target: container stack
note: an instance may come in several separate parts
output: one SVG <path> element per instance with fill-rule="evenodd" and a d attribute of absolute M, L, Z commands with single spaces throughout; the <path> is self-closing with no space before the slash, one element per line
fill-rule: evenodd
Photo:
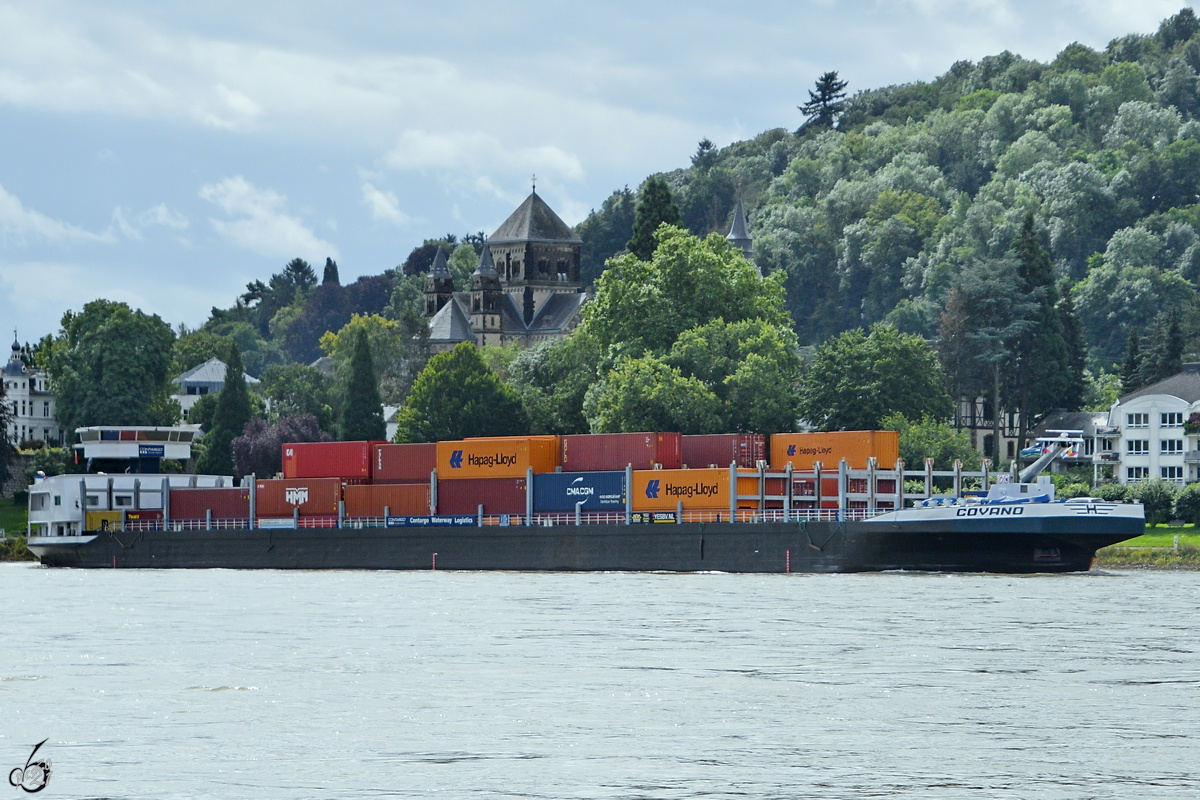
<path fill-rule="evenodd" d="M 766 440 L 762 434 L 707 434 L 681 436 L 682 461 L 685 468 L 728 468 L 732 462 L 741 468 L 755 468 L 759 462 L 766 459 Z"/>
<path fill-rule="evenodd" d="M 560 442 L 558 436 L 528 436 L 524 437 L 494 437 L 438 442 L 436 446 L 437 492 L 437 513 L 449 515 L 476 514 L 481 505 L 486 515 L 526 513 L 527 478 L 530 468 L 534 474 L 552 473 L 560 467 Z"/>

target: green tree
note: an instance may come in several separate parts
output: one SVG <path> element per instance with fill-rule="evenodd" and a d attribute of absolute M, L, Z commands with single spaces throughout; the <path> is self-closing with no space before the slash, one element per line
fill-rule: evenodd
<path fill-rule="evenodd" d="M 1147 525 L 1158 525 L 1168 522 L 1172 514 L 1174 502 L 1178 489 L 1173 483 L 1157 478 L 1142 481 L 1134 485 L 1130 492 L 1131 498 L 1142 503 L 1144 507 L 1145 517 Z"/>
<path fill-rule="evenodd" d="M 327 257 L 323 273 L 322 284 L 326 284 L 331 283 L 336 284 L 340 284 L 338 267 L 335 261 Z"/>
<path fill-rule="evenodd" d="M 979 457 L 972 445 L 969 434 L 928 416 L 918 421 L 911 420 L 900 412 L 886 416 L 881 422 L 882 429 L 898 431 L 899 435 L 900 458 L 911 468 L 921 468 L 926 458 L 933 458 L 935 470 L 951 470 L 956 460 L 962 462 L 965 468 L 973 469 Z M 879 465 L 889 469 L 891 465 Z"/>
<path fill-rule="evenodd" d="M 657 356 L 622 359 L 588 395 L 584 407 L 592 432 L 678 431 L 685 434 L 707 433 L 718 429 L 722 420 L 722 404 L 715 394 L 694 377 L 684 376 L 678 368 L 670 366 Z"/>
<path fill-rule="evenodd" d="M 204 451 L 197 463 L 197 468 L 201 473 L 218 475 L 235 474 L 232 452 L 232 441 L 242 435 L 246 425 L 253 417 L 250 397 L 244 374 L 240 353 L 236 343 L 229 350 L 224 384 L 217 397 L 211 429 L 204 436 Z"/>
<path fill-rule="evenodd" d="M 781 327 L 791 324 L 783 305 L 783 274 L 762 278 L 756 269 L 718 233 L 700 240 L 675 227 L 665 226 L 656 233 L 658 244 L 650 260 L 642 260 L 631 253 L 610 260 L 610 267 L 598 281 L 593 302 L 586 304 L 584 314 L 590 331 L 603 350 L 613 347 L 632 355 L 640 355 L 643 350 L 665 352 L 682 332 L 720 318 L 730 323 L 756 318 Z"/>
<path fill-rule="evenodd" d="M 679 226 L 681 219 L 680 212 L 672 197 L 671 191 L 664 179 L 657 177 L 650 177 L 642 186 L 636 208 L 632 236 L 627 244 L 628 250 L 637 258 L 643 261 L 649 261 L 654 252 L 656 243 L 655 235 L 660 225 Z"/>
<path fill-rule="evenodd" d="M 802 417 L 822 431 L 878 429 L 885 417 L 898 412 L 911 419 L 948 419 L 952 409 L 951 400 L 945 389 L 942 371 L 932 348 L 920 336 L 901 334 L 891 325 L 879 324 L 872 327 L 868 336 L 856 328 L 827 341 L 818 348 L 801 386 L 799 411 Z"/>
<path fill-rule="evenodd" d="M 528 434 L 529 424 L 516 390 L 506 385 L 486 366 L 472 343 L 463 342 L 450 351 L 435 355 L 417 378 L 405 406 L 397 415 L 397 442 L 424 442 L 462 439 L 467 437 L 517 435 Z"/>
<path fill-rule="evenodd" d="M 280 273 L 274 274 L 266 284 L 257 280 L 247 284 L 247 290 L 240 298 L 241 303 L 251 311 L 250 317 L 263 336 L 269 335 L 269 323 L 278 311 L 286 306 L 302 303 L 307 294 L 316 284 L 316 276 L 312 266 L 302 259 L 296 258 L 289 262 Z"/>
<path fill-rule="evenodd" d="M 633 234 L 635 214 L 635 195 L 627 186 L 606 198 L 599 211 L 592 210 L 586 219 L 574 229 L 582 241 L 581 262 L 581 281 L 586 285 L 592 285 L 605 268 L 605 261 L 623 251 Z"/>
<path fill-rule="evenodd" d="M 508 367 L 508 381 L 520 393 L 523 406 L 529 418 L 531 434 L 574 434 L 589 433 L 590 426 L 583 412 L 584 400 L 589 389 L 597 382 L 601 353 L 595 338 L 589 334 L 584 325 L 563 340 L 545 343 L 521 351 Z"/>
<path fill-rule="evenodd" d="M 336 332 L 325 332 L 318 341 L 322 350 L 334 360 L 336 370 L 344 375 L 348 372 L 359 334 L 366 334 L 377 381 L 379 394 L 383 401 L 392 404 L 401 403 L 411 387 L 417 371 L 423 366 L 419 351 L 419 344 L 407 335 L 403 324 L 378 315 L 365 315 L 353 314 L 349 322 Z"/>
<path fill-rule="evenodd" d="M 6 485 L 16 459 L 17 453 L 7 434 L 9 430 L 13 428 L 11 406 L 6 400 L 5 382 L 0 382 L 0 486 Z"/>
<path fill-rule="evenodd" d="M 206 362 L 211 358 L 223 358 L 228 352 L 233 339 L 203 329 L 182 334 L 174 341 L 170 376 L 175 377 Z"/>
<path fill-rule="evenodd" d="M 816 82 L 815 91 L 809 90 L 809 101 L 798 107 L 807 119 L 801 129 L 809 127 L 829 128 L 834 125 L 844 105 L 845 92 L 848 82 L 839 79 L 837 71 L 830 71 L 821 75 Z"/>
<path fill-rule="evenodd" d="M 339 427 L 339 438 L 343 441 L 385 440 L 386 426 L 383 418 L 382 403 L 376 378 L 368 336 L 364 330 L 356 334 L 353 353 L 350 359 L 348 376 L 341 406 L 341 415 Z"/>
<path fill-rule="evenodd" d="M 1140 347 L 1140 339 L 1139 332 L 1135 329 L 1130 331 L 1129 338 L 1121 374 L 1121 390 L 1123 394 L 1128 394 L 1138 390 L 1143 384 L 1143 359 Z"/>
<path fill-rule="evenodd" d="M 1175 495 L 1172 516 L 1176 519 L 1181 519 L 1187 522 L 1200 525 L 1200 483 L 1191 483 L 1186 486 Z"/>
<path fill-rule="evenodd" d="M 69 311 L 63 315 L 60 332 L 48 348 L 45 362 L 57 396 L 57 419 L 67 432 L 88 425 L 171 425 L 178 419 L 178 404 L 169 401 L 169 374 L 175 337 L 171 327 L 159 317 L 130 309 L 127 304 L 97 299 L 87 304 L 80 313 Z"/>
<path fill-rule="evenodd" d="M 327 377 L 312 366 L 297 364 L 271 366 L 263 375 L 260 390 L 261 394 L 270 401 L 269 422 L 273 424 L 285 417 L 313 416 L 322 431 L 332 431 L 335 417 L 331 383 Z"/>

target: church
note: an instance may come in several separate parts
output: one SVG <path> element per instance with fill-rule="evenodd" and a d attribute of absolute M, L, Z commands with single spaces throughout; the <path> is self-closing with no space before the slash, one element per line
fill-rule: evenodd
<path fill-rule="evenodd" d="M 447 351 L 462 342 L 472 341 L 478 346 L 504 346 L 514 342 L 525 348 L 565 337 L 580 321 L 582 308 L 588 297 L 581 283 L 580 272 L 582 241 L 534 191 L 485 242 L 468 292 L 456 292 L 444 252 L 439 249 L 425 283 L 425 311 L 430 331 L 429 345 L 432 353 Z M 738 200 L 730 233 L 726 238 L 754 264 L 752 241 L 748 233 L 742 200 Z"/>

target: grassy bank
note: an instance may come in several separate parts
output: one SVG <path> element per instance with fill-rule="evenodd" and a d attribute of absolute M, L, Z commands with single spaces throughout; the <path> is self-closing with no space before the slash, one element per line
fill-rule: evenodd
<path fill-rule="evenodd" d="M 25 544 L 25 537 L 27 526 L 27 508 L 24 502 L 17 504 L 10 498 L 0 499 L 0 527 L 6 531 L 6 538 L 0 541 L 0 561 L 33 560 L 34 556 L 30 553 Z"/>
<path fill-rule="evenodd" d="M 1113 546 L 1097 551 L 1096 566 L 1113 568 L 1174 569 L 1200 570 L 1200 536 L 1192 523 L 1181 527 L 1147 526 L 1147 534 Z"/>

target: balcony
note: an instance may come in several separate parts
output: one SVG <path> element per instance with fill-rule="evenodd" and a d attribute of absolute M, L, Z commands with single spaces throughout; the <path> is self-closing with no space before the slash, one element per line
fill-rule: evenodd
<path fill-rule="evenodd" d="M 1200 450 L 1193 450 L 1184 452 L 1184 462 L 1187 464 L 1200 464 Z"/>

